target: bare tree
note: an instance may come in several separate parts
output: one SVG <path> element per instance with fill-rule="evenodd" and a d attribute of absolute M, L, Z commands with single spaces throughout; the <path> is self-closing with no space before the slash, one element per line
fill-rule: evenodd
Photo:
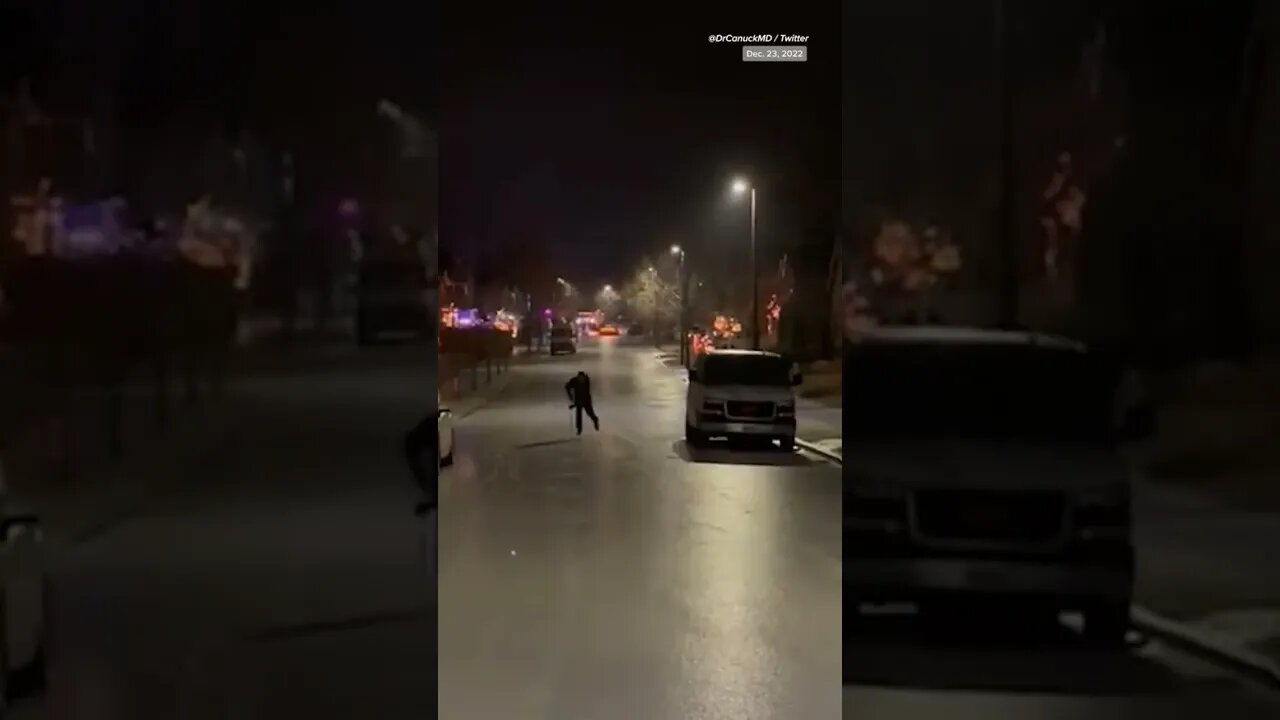
<path fill-rule="evenodd" d="M 676 322 L 679 310 L 679 294 L 674 278 L 665 277 L 658 265 L 645 258 L 622 290 L 622 296 L 632 314 L 642 321 L 653 325 L 653 333 L 657 334 L 659 326 L 667 326 Z"/>

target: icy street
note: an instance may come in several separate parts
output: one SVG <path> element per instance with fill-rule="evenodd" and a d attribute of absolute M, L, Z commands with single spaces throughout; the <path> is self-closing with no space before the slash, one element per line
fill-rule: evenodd
<path fill-rule="evenodd" d="M 123 719 L 430 717 L 434 710 L 435 640 L 429 588 L 421 563 L 421 530 L 411 510 L 417 497 L 398 450 L 402 433 L 433 404 L 432 357 L 420 350 L 394 349 L 359 358 L 357 366 L 241 379 L 228 400 L 235 415 L 209 453 L 190 461 L 187 476 L 173 478 L 171 492 L 145 513 L 74 549 L 59 561 L 53 584 L 53 630 L 47 718 Z"/>
<path fill-rule="evenodd" d="M 1099 655 L 1081 647 L 1069 630 L 1000 629 L 1000 619 L 940 631 L 891 617 L 850 651 L 841 682 L 840 469 L 814 456 L 719 448 L 691 452 L 682 442 L 683 377 L 644 347 L 609 342 L 571 356 L 517 363 L 503 393 L 459 423 L 457 464 L 443 472 L 440 533 L 439 718 L 520 717 L 552 720 L 686 718 L 836 718 L 843 709 L 857 718 L 1136 718 L 1155 711 L 1172 718 L 1276 717 L 1272 696 L 1224 672 L 1151 642 L 1129 654 Z M 229 401 L 237 419 L 150 510 L 60 555 L 54 580 L 52 664 L 48 702 L 25 702 L 12 718 L 425 718 L 435 714 L 436 642 L 430 587 L 423 573 L 422 528 L 410 512 L 416 495 L 398 456 L 399 435 L 431 404 L 430 360 L 417 349 L 381 348 L 326 369 L 241 379 Z M 602 429 L 574 436 L 562 383 L 578 368 L 591 372 Z"/>
<path fill-rule="evenodd" d="M 683 444 L 684 377 L 656 360 L 653 349 L 605 340 L 581 353 L 528 365 L 503 397 L 465 420 L 459 435 L 462 456 L 443 481 L 440 595 L 440 717 L 633 718 L 835 718 L 840 714 L 840 469 L 814 456 L 713 447 L 693 452 Z M 602 430 L 573 435 L 563 384 L 578 368 L 590 373 Z"/>

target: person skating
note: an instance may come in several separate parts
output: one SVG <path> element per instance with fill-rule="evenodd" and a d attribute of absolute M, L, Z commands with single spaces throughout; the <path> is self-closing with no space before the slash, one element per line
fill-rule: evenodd
<path fill-rule="evenodd" d="M 580 371 L 566 383 L 565 388 L 571 403 L 570 408 L 575 411 L 575 423 L 577 434 L 581 435 L 583 426 L 582 424 L 584 411 L 592 421 L 596 430 L 599 431 L 599 420 L 593 408 L 589 377 L 584 371 Z"/>

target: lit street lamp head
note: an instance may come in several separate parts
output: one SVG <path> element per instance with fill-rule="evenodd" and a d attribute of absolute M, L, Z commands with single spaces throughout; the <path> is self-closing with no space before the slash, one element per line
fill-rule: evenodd
<path fill-rule="evenodd" d="M 741 195 L 747 192 L 750 188 L 749 182 L 743 178 L 738 178 L 733 181 L 732 190 L 736 195 Z"/>
<path fill-rule="evenodd" d="M 680 245 L 672 245 L 670 250 L 673 255 L 680 255 L 682 252 Z"/>

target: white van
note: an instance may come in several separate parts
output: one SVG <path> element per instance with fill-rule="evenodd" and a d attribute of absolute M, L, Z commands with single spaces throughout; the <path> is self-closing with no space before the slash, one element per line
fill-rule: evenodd
<path fill-rule="evenodd" d="M 444 467 L 452 465 L 454 458 L 455 432 L 455 419 L 451 411 L 444 402 L 438 391 L 437 412 L 437 422 L 439 466 Z"/>
<path fill-rule="evenodd" d="M 794 450 L 796 431 L 796 403 L 794 387 L 800 384 L 801 376 L 794 365 L 776 353 L 744 350 L 714 350 L 698 357 L 690 370 L 686 406 L 686 441 L 696 447 L 715 437 L 735 439 L 779 440 L 783 450 Z"/>
<path fill-rule="evenodd" d="M 2 458 L 0 458 L 0 716 L 4 716 L 6 702 L 9 698 L 43 687 L 45 669 L 46 607 L 46 580 L 45 565 L 46 553 L 42 528 L 38 516 L 13 506 L 7 493 Z"/>
<path fill-rule="evenodd" d="M 857 627 L 863 606 L 905 602 L 920 604 L 995 598 L 1026 600 L 1028 607 L 1081 612 L 1086 636 L 1107 645 L 1124 645 L 1135 574 L 1129 465 L 1121 446 L 1149 435 L 1154 426 L 1149 403 L 1137 392 L 1132 399 L 1119 392 L 1124 367 L 1068 339 L 1033 333 L 922 327 L 881 327 L 866 334 L 846 352 L 844 386 L 845 399 L 843 576 L 846 632 Z"/>

